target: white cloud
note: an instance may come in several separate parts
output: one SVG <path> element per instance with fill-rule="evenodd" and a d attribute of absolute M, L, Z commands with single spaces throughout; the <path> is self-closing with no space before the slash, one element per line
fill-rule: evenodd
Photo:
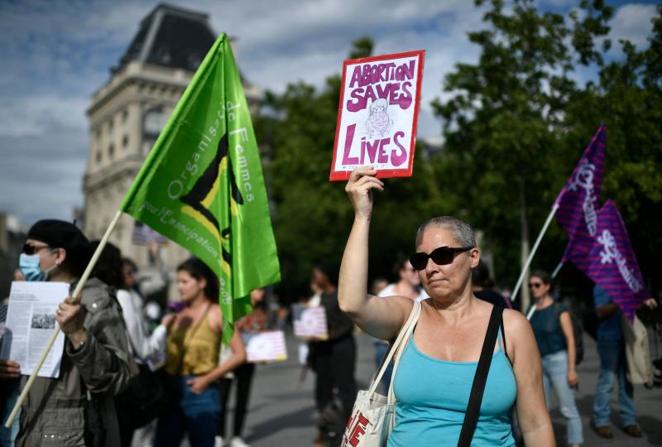
<path fill-rule="evenodd" d="M 652 29 L 651 19 L 656 15 L 656 7 L 652 4 L 633 3 L 625 5 L 618 9 L 615 13 L 611 23 L 611 30 L 609 36 L 614 44 L 615 50 L 620 50 L 620 45 L 616 45 L 619 39 L 627 39 L 640 49 L 646 45 Z"/>
<path fill-rule="evenodd" d="M 0 137 L 16 137 L 37 136 L 45 134 L 48 129 L 59 128 L 68 128 L 73 132 L 84 133 L 87 126 L 87 121 L 85 115 L 85 109 L 88 104 L 87 98 L 81 97 L 72 97 L 38 95 L 34 96 L 28 96 L 12 99 L 5 102 L 0 110 Z"/>
<path fill-rule="evenodd" d="M 5 158 L 0 168 L 0 210 L 17 213 L 26 220 L 47 215 L 69 218 L 73 207 L 82 205 L 81 184 L 87 153 L 87 120 L 84 113 L 92 93 L 108 80 L 109 69 L 116 64 L 139 28 L 140 22 L 157 4 L 157 0 L 74 0 L 53 2 L 49 0 L 22 0 L 18 2 L 0 2 L 0 60 L 4 61 L 0 75 L 0 148 Z M 476 60 L 478 48 L 467 41 L 466 31 L 482 28 L 481 12 L 466 0 L 366 0 L 352 3 L 338 0 L 321 0 L 302 2 L 291 0 L 256 0 L 245 2 L 222 0 L 169 0 L 181 7 L 208 13 L 214 30 L 237 38 L 235 48 L 239 65 L 246 78 L 261 88 L 282 91 L 287 84 L 301 80 L 320 87 L 328 75 L 338 73 L 354 39 L 367 35 L 375 38 L 377 54 L 424 48 L 426 53 L 419 135 L 426 137 L 438 135 L 441 125 L 433 116 L 429 102 L 442 94 L 442 78 L 458 63 Z M 639 45 L 650 31 L 649 19 L 654 10 L 652 5 L 630 4 L 619 9 L 614 19 L 614 37 L 628 37 Z M 566 7 L 568 0 L 542 0 L 543 6 Z M 16 190 L 21 190 L 20 197 L 13 197 Z"/>

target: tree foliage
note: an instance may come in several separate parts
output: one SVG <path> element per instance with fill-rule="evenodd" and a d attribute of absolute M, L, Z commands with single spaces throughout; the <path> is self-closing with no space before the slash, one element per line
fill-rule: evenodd
<path fill-rule="evenodd" d="M 608 128 L 607 155 L 603 197 L 615 199 L 624 216 L 645 273 L 654 253 L 662 247 L 652 216 L 660 213 L 661 196 L 659 191 L 662 150 L 660 87 L 660 16 L 656 17 L 649 48 L 638 52 L 630 42 L 621 42 L 623 56 L 606 63 L 612 43 L 605 39 L 612 10 L 601 1 L 582 1 L 579 8 L 567 17 L 551 12 L 541 12 L 530 0 L 515 0 L 507 12 L 501 0 L 475 1 L 478 6 L 489 6 L 483 17 L 488 29 L 469 33 L 469 39 L 481 48 L 480 58 L 476 64 L 458 64 L 445 80 L 445 90 L 452 95 L 448 101 L 435 103 L 436 112 L 442 119 L 446 154 L 437 163 L 454 187 L 453 193 L 464 197 L 470 206 L 462 211 L 466 218 L 486 232 L 487 246 L 497 255 L 496 271 L 502 277 L 514 279 L 519 271 L 518 253 L 520 212 L 523 205 L 534 236 L 544 221 L 555 198 L 594 131 L 603 122 Z M 555 268 L 568 239 L 555 224 L 544 240 L 536 263 L 549 269 Z M 583 67 L 583 73 L 596 72 L 595 82 L 578 83 L 577 67 Z"/>
<path fill-rule="evenodd" d="M 445 144 L 437 155 L 430 157 L 417 147 L 414 178 L 387 181 L 386 192 L 377 195 L 371 235 L 371 276 L 388 274 L 395 255 L 412 251 L 415 230 L 421 222 L 435 215 L 452 214 L 468 220 L 485 234 L 483 247 L 492 253 L 498 282 L 511 287 L 519 273 L 520 211 L 523 206 L 533 238 L 544 221 L 554 200 L 596 128 L 606 122 L 608 137 L 603 197 L 614 199 L 624 216 L 644 274 L 657 291 L 662 285 L 654 274 L 656 255 L 662 248 L 662 238 L 657 220 L 662 213 L 662 80 L 662 5 L 658 7 L 648 48 L 638 49 L 625 40 L 613 46 L 607 38 L 612 11 L 602 0 L 584 1 L 568 15 L 540 10 L 533 0 L 514 0 L 507 9 L 502 0 L 476 0 L 476 6 L 484 9 L 484 29 L 469 32 L 468 39 L 481 49 L 476 64 L 457 64 L 446 78 L 444 88 L 450 99 L 432 104 L 441 122 Z M 342 184 L 328 182 L 339 97 L 340 77 L 336 72 L 319 89 L 302 81 L 291 85 L 281 94 L 269 93 L 255 124 L 259 140 L 269 148 L 271 161 L 266 168 L 274 210 L 274 225 L 283 271 L 282 298 L 291 300 L 306 294 L 312 263 L 339 264 L 353 215 Z M 562 255 L 568 238 L 555 223 L 545 238 L 534 264 L 552 270 Z M 356 40 L 348 53 L 351 58 L 370 56 L 375 44 L 369 37 Z M 580 81 L 588 72 L 591 82 Z"/>

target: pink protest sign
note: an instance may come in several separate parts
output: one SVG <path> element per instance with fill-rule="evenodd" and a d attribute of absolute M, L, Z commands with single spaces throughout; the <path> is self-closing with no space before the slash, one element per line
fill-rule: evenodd
<path fill-rule="evenodd" d="M 354 169 L 363 165 L 371 165 L 378 169 L 378 178 L 395 177 L 406 177 L 412 175 L 421 84 L 425 50 L 407 52 L 357 59 L 345 60 L 343 64 L 342 80 L 333 157 L 330 176 L 331 181 L 346 180 Z"/>

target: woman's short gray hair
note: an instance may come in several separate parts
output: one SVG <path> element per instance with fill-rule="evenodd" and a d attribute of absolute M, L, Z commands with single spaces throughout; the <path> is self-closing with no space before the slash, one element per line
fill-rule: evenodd
<path fill-rule="evenodd" d="M 453 216 L 441 216 L 439 217 L 435 217 L 425 222 L 418 228 L 416 236 L 416 246 L 418 246 L 421 242 L 424 231 L 430 226 L 435 226 L 452 231 L 455 241 L 462 247 L 468 247 L 472 248 L 476 247 L 475 233 L 472 227 L 467 223 Z"/>

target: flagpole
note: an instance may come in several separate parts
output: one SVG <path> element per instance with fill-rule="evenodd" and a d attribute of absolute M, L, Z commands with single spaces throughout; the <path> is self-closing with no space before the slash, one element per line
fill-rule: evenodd
<path fill-rule="evenodd" d="M 559 262 L 559 263 L 553 272 L 552 271 L 551 277 L 553 280 L 557 276 L 564 264 L 564 262 L 563 260 Z"/>
<path fill-rule="evenodd" d="M 34 382 L 61 330 L 58 324 L 42 353 L 40 358 L 31 375 L 25 385 L 10 414 L 5 424 L 5 428 L 10 428 L 28 394 L 30 389 Z M 107 243 L 110 236 L 123 212 L 118 211 L 109 225 L 105 233 L 88 264 L 84 272 L 71 295 L 75 305 L 80 301 L 80 294 Z"/>
<path fill-rule="evenodd" d="M 533 258 L 534 257 L 542 239 L 559 207 L 558 202 L 555 202 L 546 220 L 528 257 L 522 269 L 522 271 L 514 288 L 511 298 L 513 302 L 517 299 L 517 295 L 531 263 Z"/>
<path fill-rule="evenodd" d="M 535 305 L 533 305 L 527 314 L 526 317 L 527 320 L 530 320 L 533 314 L 535 313 L 536 309 Z"/>

